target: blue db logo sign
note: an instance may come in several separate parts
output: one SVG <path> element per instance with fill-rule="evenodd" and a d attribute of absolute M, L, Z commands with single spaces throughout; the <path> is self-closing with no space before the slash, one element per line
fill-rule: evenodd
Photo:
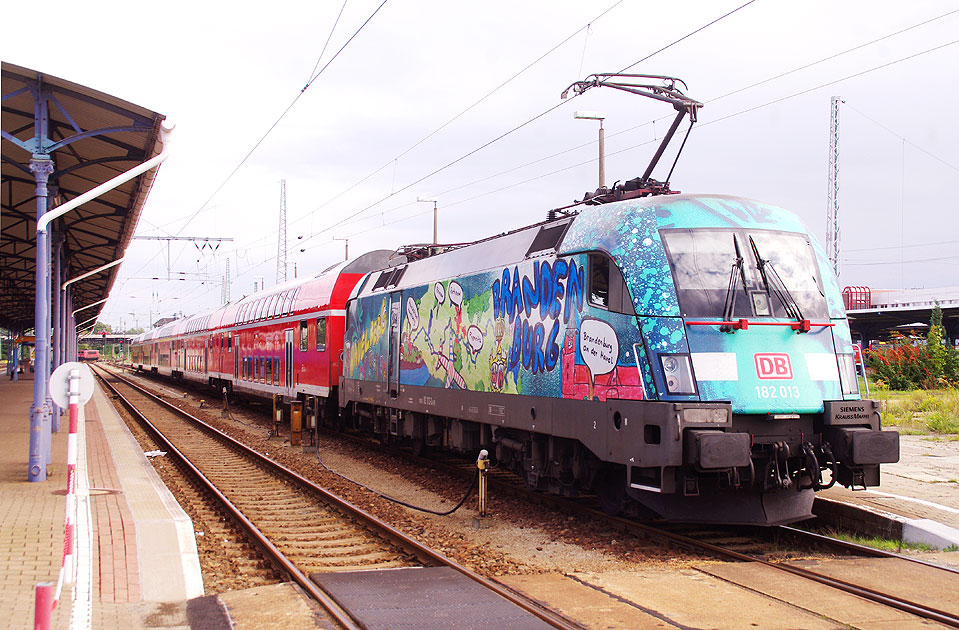
<path fill-rule="evenodd" d="M 754 357 L 758 379 L 792 379 L 793 375 L 789 355 L 785 353 L 756 353 Z"/>

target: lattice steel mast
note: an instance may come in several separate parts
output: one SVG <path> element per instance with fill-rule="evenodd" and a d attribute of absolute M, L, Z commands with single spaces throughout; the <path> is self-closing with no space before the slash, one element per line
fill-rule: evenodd
<path fill-rule="evenodd" d="M 287 281 L 287 241 L 286 218 L 286 187 L 285 178 L 280 181 L 281 186 L 280 201 L 279 229 L 277 257 L 277 266 L 276 279 L 277 285 Z"/>
<path fill-rule="evenodd" d="M 827 193 L 826 248 L 826 252 L 837 278 L 840 274 L 840 234 L 839 211 L 839 116 L 841 97 L 834 95 L 831 99 L 831 110 L 829 140 L 829 154 Z"/>
<path fill-rule="evenodd" d="M 228 256 L 226 259 L 225 272 L 221 296 L 221 304 L 225 304 L 229 303 L 231 298 L 230 291 L 230 260 Z"/>

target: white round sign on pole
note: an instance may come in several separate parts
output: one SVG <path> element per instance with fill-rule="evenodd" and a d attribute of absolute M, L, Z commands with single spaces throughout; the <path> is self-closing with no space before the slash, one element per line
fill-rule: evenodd
<path fill-rule="evenodd" d="M 78 370 L 80 376 L 79 385 L 79 404 L 86 404 L 92 396 L 94 389 L 94 377 L 89 367 L 79 362 L 67 362 L 56 368 L 50 377 L 49 385 L 51 397 L 60 408 L 69 408 L 69 378 L 71 370 Z"/>

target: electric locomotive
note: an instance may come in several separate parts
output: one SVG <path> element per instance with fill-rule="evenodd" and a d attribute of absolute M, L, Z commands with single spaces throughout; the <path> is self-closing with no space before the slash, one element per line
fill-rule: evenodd
<path fill-rule="evenodd" d="M 580 212 L 431 256 L 430 248 L 406 251 L 392 266 L 367 276 L 348 303 L 340 404 L 355 426 L 381 435 L 469 451 L 489 448 L 500 462 L 521 472 L 530 486 L 562 492 L 596 491 L 610 510 L 645 508 L 671 520 L 773 524 L 809 518 L 815 490 L 824 486 L 822 470 L 846 486 L 878 485 L 879 464 L 898 460 L 898 433 L 881 430 L 877 403 L 860 399 L 850 334 L 837 283 L 823 251 L 793 214 L 773 206 L 733 196 L 662 195 L 587 207 Z"/>
<path fill-rule="evenodd" d="M 670 520 L 765 524 L 784 523 L 810 517 L 815 491 L 838 482 L 855 488 L 879 484 L 879 464 L 898 461 L 898 433 L 881 430 L 878 403 L 860 397 L 850 334 L 837 282 L 823 251 L 793 214 L 772 205 L 735 197 L 679 195 L 649 176 L 683 118 L 690 117 L 690 129 L 701 104 L 680 93 L 677 78 L 643 75 L 595 75 L 570 87 L 578 92 L 601 85 L 671 103 L 678 114 L 642 177 L 599 190 L 573 205 L 551 212 L 543 223 L 460 247 L 423 246 L 401 249 L 391 265 L 359 282 L 348 304 L 339 400 L 344 417 L 356 427 L 410 441 L 417 449 L 432 445 L 468 451 L 491 449 L 499 463 L 519 471 L 530 486 L 568 494 L 595 491 L 608 511 L 652 512 Z M 637 83 L 636 78 L 662 80 L 662 84 Z"/>

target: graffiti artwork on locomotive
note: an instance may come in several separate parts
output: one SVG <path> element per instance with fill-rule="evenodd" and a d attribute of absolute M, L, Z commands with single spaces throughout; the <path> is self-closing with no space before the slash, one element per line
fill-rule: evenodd
<path fill-rule="evenodd" d="M 809 517 L 814 491 L 824 486 L 823 469 L 845 485 L 877 485 L 879 464 L 898 459 L 898 434 L 881 431 L 876 403 L 860 400 L 848 327 L 836 283 L 824 254 L 795 217 L 781 208 L 734 197 L 669 195 L 588 207 L 575 216 L 545 223 L 370 274 L 349 302 L 340 404 L 357 425 L 378 433 L 466 450 L 492 448 L 501 464 L 515 466 L 531 485 L 560 492 L 596 491 L 611 509 L 642 506 L 671 519 L 763 523 L 784 522 Z"/>
<path fill-rule="evenodd" d="M 668 184 L 648 178 L 661 149 L 642 178 L 586 196 L 573 211 L 553 210 L 544 222 L 465 245 L 406 246 L 391 254 L 376 251 L 314 277 L 141 336 L 133 345 L 136 365 L 236 391 L 306 400 L 312 416 L 331 425 L 361 430 L 423 450 L 432 446 L 468 452 L 489 449 L 500 465 L 515 469 L 529 486 L 565 494 L 596 493 L 606 510 L 657 515 L 679 521 L 773 524 L 809 518 L 815 492 L 836 483 L 854 487 L 879 485 L 879 464 L 898 461 L 898 433 L 882 430 L 877 403 L 860 397 L 850 333 L 836 279 L 825 253 L 791 212 L 737 196 L 673 194 Z M 674 89 L 675 79 L 654 92 L 679 112 L 660 149 L 664 148 L 684 115 L 694 120 L 698 105 Z M 577 90 L 598 85 L 648 87 L 604 82 L 614 75 L 596 75 Z"/>

